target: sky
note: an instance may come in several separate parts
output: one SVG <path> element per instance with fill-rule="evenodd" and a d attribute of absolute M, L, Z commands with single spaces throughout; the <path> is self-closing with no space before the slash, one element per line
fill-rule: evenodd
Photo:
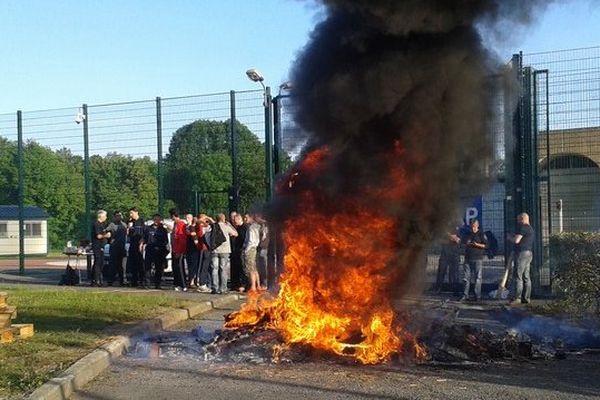
<path fill-rule="evenodd" d="M 77 106 L 83 103 L 93 104 L 227 91 L 253 89 L 258 86 L 246 78 L 245 71 L 253 66 L 264 74 L 266 84 L 276 88 L 287 79 L 289 69 L 297 53 L 307 41 L 312 28 L 323 13 L 314 3 L 295 0 L 106 0 L 102 1 L 32 0 L 0 0 L 0 113 L 11 113 L 18 109 L 31 110 Z M 558 1 L 543 14 L 536 15 L 534 25 L 497 45 L 499 57 L 508 60 L 511 54 L 522 49 L 525 53 L 600 45 L 600 9 L 598 2 L 580 1 Z"/>

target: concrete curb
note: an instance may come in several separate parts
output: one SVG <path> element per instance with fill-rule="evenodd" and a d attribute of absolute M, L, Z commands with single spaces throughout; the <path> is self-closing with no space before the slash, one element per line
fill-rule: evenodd
<path fill-rule="evenodd" d="M 191 318 L 230 304 L 240 299 L 239 295 L 233 294 L 220 297 L 213 300 L 196 303 L 182 309 L 177 309 L 156 318 L 139 323 L 131 330 L 129 336 L 120 336 L 107 343 L 80 359 L 58 376 L 50 380 L 34 391 L 27 399 L 31 400 L 64 400 L 69 399 L 71 395 L 100 374 L 110 365 L 112 361 L 117 359 L 123 354 L 135 343 L 135 337 L 169 328 L 179 323 Z"/>

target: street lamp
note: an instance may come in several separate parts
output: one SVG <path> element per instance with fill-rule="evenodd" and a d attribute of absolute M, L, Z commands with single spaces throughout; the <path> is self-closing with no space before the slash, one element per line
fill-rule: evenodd
<path fill-rule="evenodd" d="M 246 71 L 246 74 L 250 80 L 261 83 L 262 86 L 265 87 L 263 81 L 264 81 L 264 77 L 262 75 L 257 69 L 251 68 Z"/>
<path fill-rule="evenodd" d="M 266 182 L 266 200 L 270 201 L 272 197 L 273 191 L 273 144 L 271 123 L 272 113 L 272 103 L 270 87 L 264 85 L 264 78 L 260 72 L 254 68 L 246 70 L 246 75 L 251 81 L 260 83 L 263 89 L 264 95 L 264 104 L 263 102 L 265 117 L 265 150 Z"/>

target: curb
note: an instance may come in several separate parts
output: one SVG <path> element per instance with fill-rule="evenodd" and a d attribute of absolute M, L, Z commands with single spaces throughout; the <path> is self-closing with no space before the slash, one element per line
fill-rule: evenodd
<path fill-rule="evenodd" d="M 51 379 L 33 392 L 27 399 L 31 400 L 68 400 L 73 393 L 81 388 L 100 374 L 115 360 L 125 353 L 130 346 L 134 344 L 134 337 L 145 333 L 159 331 L 173 326 L 188 319 L 227 305 L 241 299 L 240 295 L 235 294 L 220 297 L 211 301 L 206 301 L 193 304 L 182 309 L 177 309 L 156 318 L 139 323 L 131 330 L 128 336 L 119 336 L 80 359 L 59 375 Z"/>

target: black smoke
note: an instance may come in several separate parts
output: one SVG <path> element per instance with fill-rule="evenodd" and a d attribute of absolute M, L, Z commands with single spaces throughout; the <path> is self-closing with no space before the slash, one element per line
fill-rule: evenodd
<path fill-rule="evenodd" d="M 319 194 L 320 207 L 328 214 L 355 206 L 375 207 L 398 220 L 398 257 L 393 268 L 407 270 L 413 267 L 432 236 L 456 215 L 459 197 L 462 192 L 477 193 L 484 189 L 494 157 L 489 124 L 497 110 L 494 105 L 502 79 L 504 65 L 484 44 L 481 32 L 490 32 L 496 36 L 508 27 L 527 23 L 547 2 L 506 0 L 421 1 L 383 0 L 323 0 L 327 15 L 316 27 L 294 66 L 291 77 L 294 84 L 295 119 L 300 128 L 311 135 L 305 153 L 324 146 L 332 151 L 327 163 L 318 175 L 304 178 L 300 175 L 297 186 L 280 194 L 274 208 L 274 219 L 284 220 L 290 215 L 303 212 L 296 193 L 307 189 Z M 392 170 L 404 170 L 410 189 L 410 195 L 397 200 L 380 196 L 381 190 L 393 190 Z M 403 150 L 400 155 L 392 151 L 399 142 Z M 352 202 L 344 202 L 348 198 L 359 199 Z"/>

